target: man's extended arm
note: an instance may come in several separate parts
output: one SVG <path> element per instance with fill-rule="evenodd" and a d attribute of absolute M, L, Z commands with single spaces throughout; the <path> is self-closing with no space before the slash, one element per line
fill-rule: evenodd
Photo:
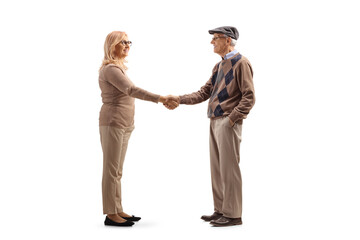
<path fill-rule="evenodd" d="M 200 103 L 210 98 L 212 89 L 213 87 L 211 81 L 211 79 L 209 79 L 205 85 L 198 91 L 193 93 L 180 96 L 179 95 L 180 104 L 184 104 L 191 105 Z"/>

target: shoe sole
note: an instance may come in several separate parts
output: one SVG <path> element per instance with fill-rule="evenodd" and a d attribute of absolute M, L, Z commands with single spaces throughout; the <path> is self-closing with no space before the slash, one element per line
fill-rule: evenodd
<path fill-rule="evenodd" d="M 224 227 L 231 226 L 242 225 L 242 221 L 241 223 L 236 223 L 228 224 L 224 224 L 210 223 L 212 225 L 216 227 Z"/>
<path fill-rule="evenodd" d="M 137 222 L 141 220 L 142 219 L 134 219 L 136 220 L 129 218 L 123 218 L 128 221 Z"/>

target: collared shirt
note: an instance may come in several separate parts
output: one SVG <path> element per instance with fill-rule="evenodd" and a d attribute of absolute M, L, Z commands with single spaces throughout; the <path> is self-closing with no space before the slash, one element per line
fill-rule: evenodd
<path fill-rule="evenodd" d="M 238 52 L 236 49 L 235 50 L 225 55 L 223 59 L 225 60 L 230 58 L 237 54 Z"/>

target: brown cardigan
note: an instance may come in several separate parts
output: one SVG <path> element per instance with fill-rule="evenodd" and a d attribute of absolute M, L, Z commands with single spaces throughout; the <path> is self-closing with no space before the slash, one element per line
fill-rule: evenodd
<path fill-rule="evenodd" d="M 101 95 L 103 104 L 100 112 L 99 123 L 100 126 L 111 126 L 121 128 L 133 127 L 134 123 L 135 104 L 134 103 L 135 98 L 158 103 L 160 96 L 147 91 L 135 86 L 126 75 L 125 71 L 118 66 L 113 64 L 108 64 L 101 69 L 99 73 L 99 83 L 101 91 Z"/>
<path fill-rule="evenodd" d="M 208 105 L 208 118 L 215 119 L 227 116 L 234 122 L 241 124 L 242 120 L 246 118 L 255 103 L 255 94 L 253 82 L 253 72 L 251 64 L 247 58 L 238 53 L 230 58 L 217 63 L 213 69 L 211 77 L 201 89 L 197 92 L 180 96 L 180 104 L 196 104 L 210 99 Z"/>

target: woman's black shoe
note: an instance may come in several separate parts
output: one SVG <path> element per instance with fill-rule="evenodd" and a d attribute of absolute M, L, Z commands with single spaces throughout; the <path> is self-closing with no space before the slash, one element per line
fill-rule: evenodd
<path fill-rule="evenodd" d="M 121 217 L 129 221 L 138 221 L 142 218 L 141 217 L 137 217 L 133 215 L 131 216 L 133 217 Z"/>
<path fill-rule="evenodd" d="M 116 222 L 112 220 L 107 217 L 106 218 L 104 222 L 105 225 L 108 226 L 125 226 L 125 227 L 134 225 L 135 224 L 131 221 L 127 220 L 126 222 L 120 223 Z"/>

